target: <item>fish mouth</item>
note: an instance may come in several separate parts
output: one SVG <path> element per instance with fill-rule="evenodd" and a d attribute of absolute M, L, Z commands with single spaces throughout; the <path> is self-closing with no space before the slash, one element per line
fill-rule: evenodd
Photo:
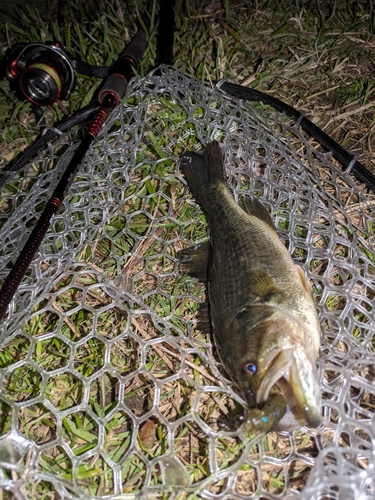
<path fill-rule="evenodd" d="M 259 406 L 268 401 L 272 387 L 277 386 L 282 394 L 291 412 L 295 415 L 296 421 L 304 421 L 312 427 L 316 427 L 322 422 L 321 411 L 321 398 L 320 389 L 317 378 L 317 372 L 315 366 L 306 355 L 305 351 L 302 346 L 298 346 L 294 349 L 287 349 L 283 350 L 274 356 L 261 382 L 256 395 L 256 401 Z"/>

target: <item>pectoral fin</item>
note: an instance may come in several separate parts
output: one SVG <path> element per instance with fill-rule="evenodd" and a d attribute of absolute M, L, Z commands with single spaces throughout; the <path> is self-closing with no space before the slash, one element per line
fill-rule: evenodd
<path fill-rule="evenodd" d="M 211 244 L 209 240 L 198 245 L 195 245 L 178 252 L 178 256 L 181 263 L 181 268 L 191 276 L 203 282 L 207 282 L 207 277 L 210 249 Z M 197 317 L 197 328 L 204 333 L 210 333 L 211 331 L 209 308 L 208 302 L 202 302 L 200 305 Z"/>
<path fill-rule="evenodd" d="M 197 326 L 198 330 L 205 334 L 210 334 L 212 331 L 210 318 L 209 307 L 208 302 L 204 302 L 200 304 L 197 317 Z"/>
<path fill-rule="evenodd" d="M 191 276 L 198 279 L 199 281 L 206 282 L 207 280 L 207 275 L 209 258 L 210 248 L 210 240 L 205 242 L 185 249 L 178 252 L 178 256 L 181 263 L 181 267 Z"/>
<path fill-rule="evenodd" d="M 258 297 L 263 300 L 267 300 L 273 295 L 281 292 L 280 288 L 277 285 L 271 276 L 261 269 L 255 268 L 244 278 L 252 294 L 256 295 Z"/>

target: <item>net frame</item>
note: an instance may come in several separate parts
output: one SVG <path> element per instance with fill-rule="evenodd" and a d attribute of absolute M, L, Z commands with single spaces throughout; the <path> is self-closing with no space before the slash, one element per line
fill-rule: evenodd
<path fill-rule="evenodd" d="M 37 498 L 54 492 L 62 498 L 362 498 L 373 498 L 375 492 L 374 371 L 374 270 L 373 201 L 363 194 L 347 172 L 342 172 L 329 153 L 322 151 L 284 116 L 234 99 L 170 67 L 163 66 L 143 79 L 132 79 L 125 101 L 113 112 L 86 159 L 11 306 L 10 316 L 0 329 L 2 343 L 1 394 L 3 435 L 0 439 L 1 489 L 17 498 Z M 181 273 L 177 256 L 179 249 L 206 239 L 208 230 L 200 210 L 191 197 L 179 169 L 178 156 L 189 149 L 199 150 L 212 139 L 219 139 L 225 156 L 229 185 L 236 199 L 249 192 L 258 197 L 271 212 L 276 228 L 295 260 L 302 265 L 313 288 L 322 325 L 323 341 L 318 364 L 322 387 L 324 424 L 317 430 L 302 429 L 293 433 L 271 433 L 265 437 L 223 431 L 219 424 L 233 410 L 245 407 L 215 357 L 214 340 L 196 332 L 194 319 L 199 304 L 204 298 L 204 287 Z M 33 223 L 78 144 L 78 137 L 66 134 L 44 152 L 3 191 L 0 273 L 2 280 L 31 230 Z M 47 422 L 41 437 L 32 419 Z M 294 468 L 301 470 L 302 478 L 293 477 Z M 87 435 L 76 430 L 83 422 Z M 57 475 L 52 461 L 61 464 Z M 31 380 L 26 388 L 20 381 Z"/>

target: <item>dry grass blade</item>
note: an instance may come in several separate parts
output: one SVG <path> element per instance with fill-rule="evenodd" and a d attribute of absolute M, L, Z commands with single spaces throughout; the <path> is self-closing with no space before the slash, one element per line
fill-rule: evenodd
<path fill-rule="evenodd" d="M 374 201 L 363 185 L 354 187 L 335 162 L 282 118 L 273 122 L 262 105 L 254 109 L 210 93 L 209 86 L 201 85 L 172 70 L 156 73 L 143 84 L 135 78 L 121 114 L 113 113 L 107 130 L 90 151 L 65 207 L 60 211 L 17 297 L 8 327 L 12 337 L 0 350 L 0 430 L 3 473 L 0 482 L 2 498 L 131 498 L 143 494 L 150 498 L 171 498 L 171 484 L 181 484 L 176 498 L 286 498 L 297 493 L 302 499 L 344 497 L 353 487 L 370 498 L 375 496 L 373 481 L 374 350 L 373 305 L 375 297 Z M 175 254 L 189 243 L 202 241 L 208 234 L 203 215 L 187 194 L 176 160 L 184 150 L 200 150 L 205 142 L 216 136 L 226 151 L 231 186 L 237 195 L 252 191 L 266 200 L 282 237 L 291 243 L 294 258 L 305 265 L 318 302 L 324 336 L 320 361 L 325 423 L 317 433 L 302 429 L 292 434 L 271 433 L 256 437 L 222 431 L 221 422 L 242 411 L 239 397 L 231 391 L 208 337 L 195 329 L 197 311 L 205 288 L 181 273 Z M 176 3 L 174 67 L 204 83 L 225 78 L 264 91 L 296 107 L 375 172 L 373 52 L 375 45 L 375 13 L 371 2 L 231 1 L 215 2 L 192 0 Z M 97 65 L 112 65 L 135 32 L 138 15 L 148 24 L 148 47 L 139 69 L 140 78 L 148 75 L 155 65 L 159 2 L 124 0 L 73 2 L 68 0 L 49 12 L 29 1 L 24 7 L 6 5 L 7 17 L 0 39 L 2 53 L 17 44 L 61 39 L 72 57 Z M 49 145 L 36 161 L 5 188 L 0 203 L 2 278 L 49 195 L 68 145 L 81 134 L 75 130 L 57 146 Z M 39 133 L 29 103 L 20 100 L 6 79 L 0 81 L 0 148 L 2 169 Z M 77 74 L 72 97 L 45 110 L 47 126 L 88 104 L 96 94 L 100 81 Z M 9 439 L 11 451 L 3 444 Z"/>

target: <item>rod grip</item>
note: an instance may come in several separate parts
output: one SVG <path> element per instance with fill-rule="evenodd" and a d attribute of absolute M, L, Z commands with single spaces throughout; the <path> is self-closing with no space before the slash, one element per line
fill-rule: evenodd
<path fill-rule="evenodd" d="M 140 26 L 136 34 L 129 44 L 119 56 L 119 62 L 124 57 L 129 57 L 139 62 L 142 58 L 146 49 L 147 45 L 146 35 L 143 29 Z"/>
<path fill-rule="evenodd" d="M 134 74 L 134 70 L 137 69 L 139 62 L 142 58 L 147 46 L 146 36 L 144 30 L 140 27 L 130 43 L 120 55 L 113 67 L 110 75 L 106 79 L 98 95 L 99 102 L 103 103 L 105 98 L 109 95 L 113 96 L 117 105 L 124 97 L 129 81 Z"/>

